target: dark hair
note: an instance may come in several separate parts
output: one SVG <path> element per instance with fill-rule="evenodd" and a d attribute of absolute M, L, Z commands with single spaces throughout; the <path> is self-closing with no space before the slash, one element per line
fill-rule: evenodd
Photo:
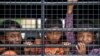
<path fill-rule="evenodd" d="M 25 41 L 34 42 L 35 38 L 33 37 L 29 37 L 25 39 Z"/>
<path fill-rule="evenodd" d="M 67 42 L 67 39 L 65 34 L 64 32 L 60 39 L 60 42 Z"/>
<path fill-rule="evenodd" d="M 50 28 L 55 27 L 62 28 L 62 21 L 59 19 L 47 19 L 44 24 L 44 28 Z"/>
<path fill-rule="evenodd" d="M 83 20 L 81 21 L 77 24 L 74 25 L 74 28 L 95 28 L 96 27 L 93 23 L 92 21 L 88 20 Z M 96 33 L 96 31 L 93 32 Z M 77 33 L 77 32 L 76 31 L 76 33 Z"/>
<path fill-rule="evenodd" d="M 9 28 L 13 27 L 18 28 L 22 28 L 20 24 L 15 21 L 11 20 L 5 20 L 1 23 L 0 28 Z M 2 32 L 0 32 L 0 35 L 4 35 L 4 31 Z"/>
<path fill-rule="evenodd" d="M 1 28 L 9 28 L 13 27 L 17 28 L 21 28 L 21 26 L 18 22 L 11 20 L 4 20 L 1 24 Z"/>

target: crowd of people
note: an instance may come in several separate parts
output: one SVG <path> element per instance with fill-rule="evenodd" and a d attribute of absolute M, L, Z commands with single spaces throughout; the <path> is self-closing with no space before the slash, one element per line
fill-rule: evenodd
<path fill-rule="evenodd" d="M 60 31 L 48 31 L 44 33 L 44 44 L 59 44 L 67 46 L 75 44 L 75 48 L 67 47 L 45 47 L 44 50 L 45 53 L 43 54 L 48 55 L 75 55 L 73 54 L 78 55 L 100 55 L 100 47 L 87 47 L 87 45 L 95 44 L 99 46 L 99 41 L 96 41 L 96 32 L 88 31 L 82 31 L 73 33 L 75 34 L 74 38 L 75 36 L 75 43 L 73 43 L 73 44 L 68 41 L 67 40 L 66 36 L 65 36 L 64 32 Z M 23 41 L 21 34 L 21 31 L 0 31 L 0 44 L 25 44 L 30 46 L 35 44 L 40 45 L 42 45 L 42 41 L 41 36 L 38 36 L 34 38 L 36 39 L 30 38 L 32 41 Z M 43 51 L 43 49 L 38 47 L 33 47 L 35 48 L 29 47 L 0 47 L 0 55 L 8 55 L 6 56 L 15 55 L 41 55 Z M 51 19 L 47 19 L 44 23 L 44 28 L 56 29 L 63 28 L 62 23 L 63 22 L 59 19 L 55 20 Z M 0 28 L 14 28 L 14 29 L 18 28 L 22 28 L 22 26 L 18 23 L 15 21 L 9 20 L 5 20 L 1 23 Z M 94 28 L 94 26 L 91 21 L 85 21 L 83 20 L 78 23 L 80 24 L 74 27 L 76 28 Z M 73 4 L 69 4 L 68 9 L 68 10 L 67 14 L 71 15 L 73 10 L 74 5 Z M 70 1 L 72 0 L 68 0 Z M 89 25 L 90 24 L 92 25 Z"/>

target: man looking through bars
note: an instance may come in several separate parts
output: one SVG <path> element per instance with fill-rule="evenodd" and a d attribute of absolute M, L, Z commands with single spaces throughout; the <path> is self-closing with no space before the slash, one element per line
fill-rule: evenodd
<path fill-rule="evenodd" d="M 8 32 L 4 31 L 1 31 L 0 34 L 0 44 L 22 44 L 22 41 L 21 32 L 17 31 L 6 31 Z M 5 28 L 3 29 L 8 28 L 14 28 L 14 29 L 18 28 L 22 28 L 20 24 L 15 21 L 11 20 L 5 20 L 1 23 L 0 28 Z M 0 48 L 0 52 L 2 52 L 4 50 L 9 50 L 7 49 L 12 50 L 13 50 L 17 52 L 19 52 L 19 54 L 23 54 L 23 48 L 18 47 L 20 48 L 12 47 L 3 47 L 5 48 Z"/>

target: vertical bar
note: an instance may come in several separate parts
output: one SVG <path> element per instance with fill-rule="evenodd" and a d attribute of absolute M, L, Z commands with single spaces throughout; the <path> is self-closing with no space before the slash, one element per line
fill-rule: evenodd
<path fill-rule="evenodd" d="M 44 0 L 41 0 L 41 28 L 43 31 L 44 27 L 45 15 L 44 16 L 45 10 Z M 44 31 L 41 32 L 42 40 L 42 56 L 44 56 L 44 51 L 45 53 L 44 48 Z"/>

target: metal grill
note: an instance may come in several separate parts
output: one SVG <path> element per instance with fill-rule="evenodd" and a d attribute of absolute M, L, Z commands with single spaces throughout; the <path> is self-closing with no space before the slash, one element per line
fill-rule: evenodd
<path fill-rule="evenodd" d="M 69 2 L 66 0 L 27 0 L 1 0 L 0 3 L 0 44 L 0 55 L 3 56 L 47 56 L 45 55 L 54 56 L 82 56 L 80 55 L 89 56 L 99 56 L 100 54 L 100 38 L 99 33 L 100 29 L 99 11 L 100 1 L 98 0 L 78 0 L 80 1 L 73 0 L 69 0 Z"/>

